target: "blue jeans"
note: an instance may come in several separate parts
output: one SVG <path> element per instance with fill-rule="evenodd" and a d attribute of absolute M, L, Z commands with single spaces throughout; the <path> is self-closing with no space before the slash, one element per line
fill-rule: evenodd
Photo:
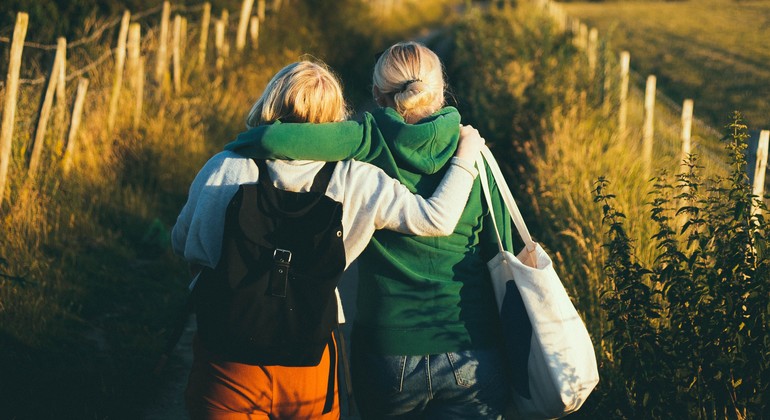
<path fill-rule="evenodd" d="M 508 401 L 509 388 L 504 373 L 503 358 L 498 350 L 474 350 L 423 356 L 388 356 L 357 352 L 352 352 L 352 372 L 353 392 L 363 419 L 501 419 Z"/>

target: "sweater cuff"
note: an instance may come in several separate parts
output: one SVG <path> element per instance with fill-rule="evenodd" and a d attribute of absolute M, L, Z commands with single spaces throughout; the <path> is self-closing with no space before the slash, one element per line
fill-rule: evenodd
<path fill-rule="evenodd" d="M 450 163 L 451 164 L 459 167 L 470 173 L 473 178 L 477 177 L 478 172 L 475 166 L 475 163 L 471 161 L 457 157 L 456 156 L 451 158 Z"/>

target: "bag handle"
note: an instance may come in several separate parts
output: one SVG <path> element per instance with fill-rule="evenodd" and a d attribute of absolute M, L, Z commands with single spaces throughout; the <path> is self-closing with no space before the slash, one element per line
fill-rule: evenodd
<path fill-rule="evenodd" d="M 535 251 L 536 245 L 531 236 L 521 213 L 506 182 L 498 165 L 492 153 L 487 146 L 482 146 L 481 154 L 477 159 L 477 165 L 482 187 L 492 218 L 498 240 L 498 245 L 501 252 L 504 251 L 493 209 L 489 184 L 485 167 L 488 166 L 492 173 L 496 183 L 507 209 L 516 228 L 526 247 L 527 251 L 531 254 Z"/>

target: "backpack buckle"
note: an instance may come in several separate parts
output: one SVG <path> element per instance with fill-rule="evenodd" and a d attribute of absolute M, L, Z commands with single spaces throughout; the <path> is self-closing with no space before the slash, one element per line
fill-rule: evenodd
<path fill-rule="evenodd" d="M 273 267 L 270 274 L 270 282 L 269 289 L 272 296 L 285 298 L 288 285 L 288 276 L 292 254 L 291 251 L 283 249 L 275 249 L 273 257 Z"/>
<path fill-rule="evenodd" d="M 291 251 L 278 248 L 274 250 L 273 260 L 277 262 L 283 262 L 288 264 L 291 260 L 292 255 Z"/>

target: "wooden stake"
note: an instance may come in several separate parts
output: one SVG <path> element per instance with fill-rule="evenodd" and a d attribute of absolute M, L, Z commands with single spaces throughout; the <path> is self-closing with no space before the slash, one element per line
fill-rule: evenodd
<path fill-rule="evenodd" d="M 89 81 L 88 79 L 80 79 L 78 84 L 75 102 L 73 107 L 71 124 L 65 149 L 63 159 L 63 170 L 66 175 L 71 168 L 77 134 L 81 120 L 82 112 L 86 93 L 88 89 Z"/>
<path fill-rule="evenodd" d="M 177 14 L 174 19 L 172 43 L 173 79 L 174 91 L 178 93 L 181 91 L 181 63 L 180 52 L 181 30 L 181 16 Z"/>
<path fill-rule="evenodd" d="M 169 1 L 164 1 L 162 10 L 161 27 L 159 36 L 155 76 L 157 82 L 162 83 L 167 72 L 168 40 L 168 30 L 170 15 L 170 5 Z"/>
<path fill-rule="evenodd" d="M 230 45 L 228 41 L 227 35 L 229 28 L 229 13 L 227 9 L 223 9 L 221 15 L 221 20 L 223 23 L 222 47 L 222 53 L 223 57 L 229 57 L 229 51 Z"/>
<path fill-rule="evenodd" d="M 257 3 L 257 15 L 260 21 L 264 21 L 265 19 L 265 0 L 258 0 Z"/>
<path fill-rule="evenodd" d="M 593 80 L 596 76 L 597 50 L 598 52 L 598 30 L 595 28 L 591 28 L 589 32 L 588 39 L 588 46 L 587 50 L 588 54 L 589 74 Z"/>
<path fill-rule="evenodd" d="M 188 24 L 188 19 L 184 17 L 181 18 L 180 41 L 180 59 L 184 60 L 184 58 L 187 48 Z"/>
<path fill-rule="evenodd" d="M 753 190 L 752 194 L 758 197 L 758 201 L 764 200 L 765 190 L 765 179 L 767 167 L 768 153 L 768 148 L 770 141 L 770 130 L 763 130 L 760 134 L 758 146 L 756 154 L 756 162 L 754 175 Z M 756 202 L 752 208 L 752 214 L 756 214 L 759 210 L 758 202 Z"/>
<path fill-rule="evenodd" d="M 55 98 L 55 114 L 56 138 L 59 148 L 62 146 L 65 140 L 66 126 L 66 106 L 67 102 L 66 91 L 66 38 L 60 38 L 64 43 L 64 47 L 59 47 L 57 42 L 57 54 L 61 54 L 59 70 L 59 75 L 57 78 L 57 84 Z M 58 53 L 60 49 L 62 53 Z"/>
<path fill-rule="evenodd" d="M 198 63 L 201 67 L 205 63 L 208 38 L 210 22 L 211 10 L 211 3 L 205 2 L 203 8 L 203 12 L 201 22 L 201 33 L 199 41 Z"/>
<path fill-rule="evenodd" d="M 237 32 L 236 39 L 236 49 L 241 52 L 244 48 L 246 43 L 246 36 L 249 22 L 249 18 L 251 14 L 254 0 L 243 0 L 240 16 Z"/>
<path fill-rule="evenodd" d="M 133 90 L 136 88 L 136 75 L 141 55 L 141 27 L 139 23 L 134 23 L 129 26 L 129 29 L 127 47 L 127 56 L 126 71 L 130 76 L 130 84 Z"/>
<path fill-rule="evenodd" d="M 32 145 L 28 170 L 28 177 L 32 179 L 36 175 L 45 140 L 47 125 L 53 104 L 54 95 L 58 84 L 58 80 L 61 76 L 60 70 L 66 49 L 66 38 L 60 37 L 57 42 L 57 49 L 47 87 L 42 104 L 39 116 L 38 123 Z"/>
<path fill-rule="evenodd" d="M 613 78 L 611 72 L 611 68 L 607 51 L 606 50 L 606 43 L 601 50 L 602 64 L 603 90 L 603 113 L 606 118 L 610 116 L 612 105 L 612 82 Z"/>
<path fill-rule="evenodd" d="M 628 95 L 630 60 L 630 53 L 626 51 L 622 51 L 620 57 L 621 64 L 620 69 L 620 83 L 619 106 L 619 117 L 618 128 L 621 136 L 626 136 L 627 115 L 628 103 L 627 105 Z"/>
<path fill-rule="evenodd" d="M 130 12 L 125 10 L 121 23 L 118 39 L 116 54 L 114 82 L 111 94 L 108 119 L 108 130 L 111 132 L 114 128 L 122 85 L 123 79 L 123 72 L 125 63 L 127 38 L 130 20 Z"/>
<path fill-rule="evenodd" d="M 250 19 L 250 35 L 252 43 L 252 48 L 258 49 L 259 27 L 259 18 L 253 15 Z"/>
<path fill-rule="evenodd" d="M 143 108 L 144 87 L 145 75 L 145 63 L 144 59 L 140 59 L 136 75 L 135 107 L 134 111 L 133 128 L 138 130 L 141 119 Z"/>
<path fill-rule="evenodd" d="M 643 139 L 643 158 L 649 175 L 651 171 L 653 148 L 654 126 L 654 112 L 656 92 L 656 78 L 653 74 L 647 77 L 645 95 L 644 116 Z"/>
<path fill-rule="evenodd" d="M 5 94 L 2 121 L 0 125 L 0 204 L 2 204 L 11 154 L 13 127 L 15 116 L 19 82 L 19 77 L 22 55 L 28 24 L 28 14 L 19 12 L 17 16 L 11 42 L 10 57 L 5 87 Z"/>
<path fill-rule="evenodd" d="M 215 28 L 215 38 L 216 60 L 216 69 L 220 71 L 223 67 L 224 61 L 224 34 L 225 28 L 224 23 L 221 19 L 216 21 Z"/>
<path fill-rule="evenodd" d="M 682 159 L 686 159 L 691 153 L 691 134 L 694 103 L 692 99 L 685 99 L 683 103 L 681 120 L 682 122 L 682 131 L 681 135 L 682 139 Z"/>

